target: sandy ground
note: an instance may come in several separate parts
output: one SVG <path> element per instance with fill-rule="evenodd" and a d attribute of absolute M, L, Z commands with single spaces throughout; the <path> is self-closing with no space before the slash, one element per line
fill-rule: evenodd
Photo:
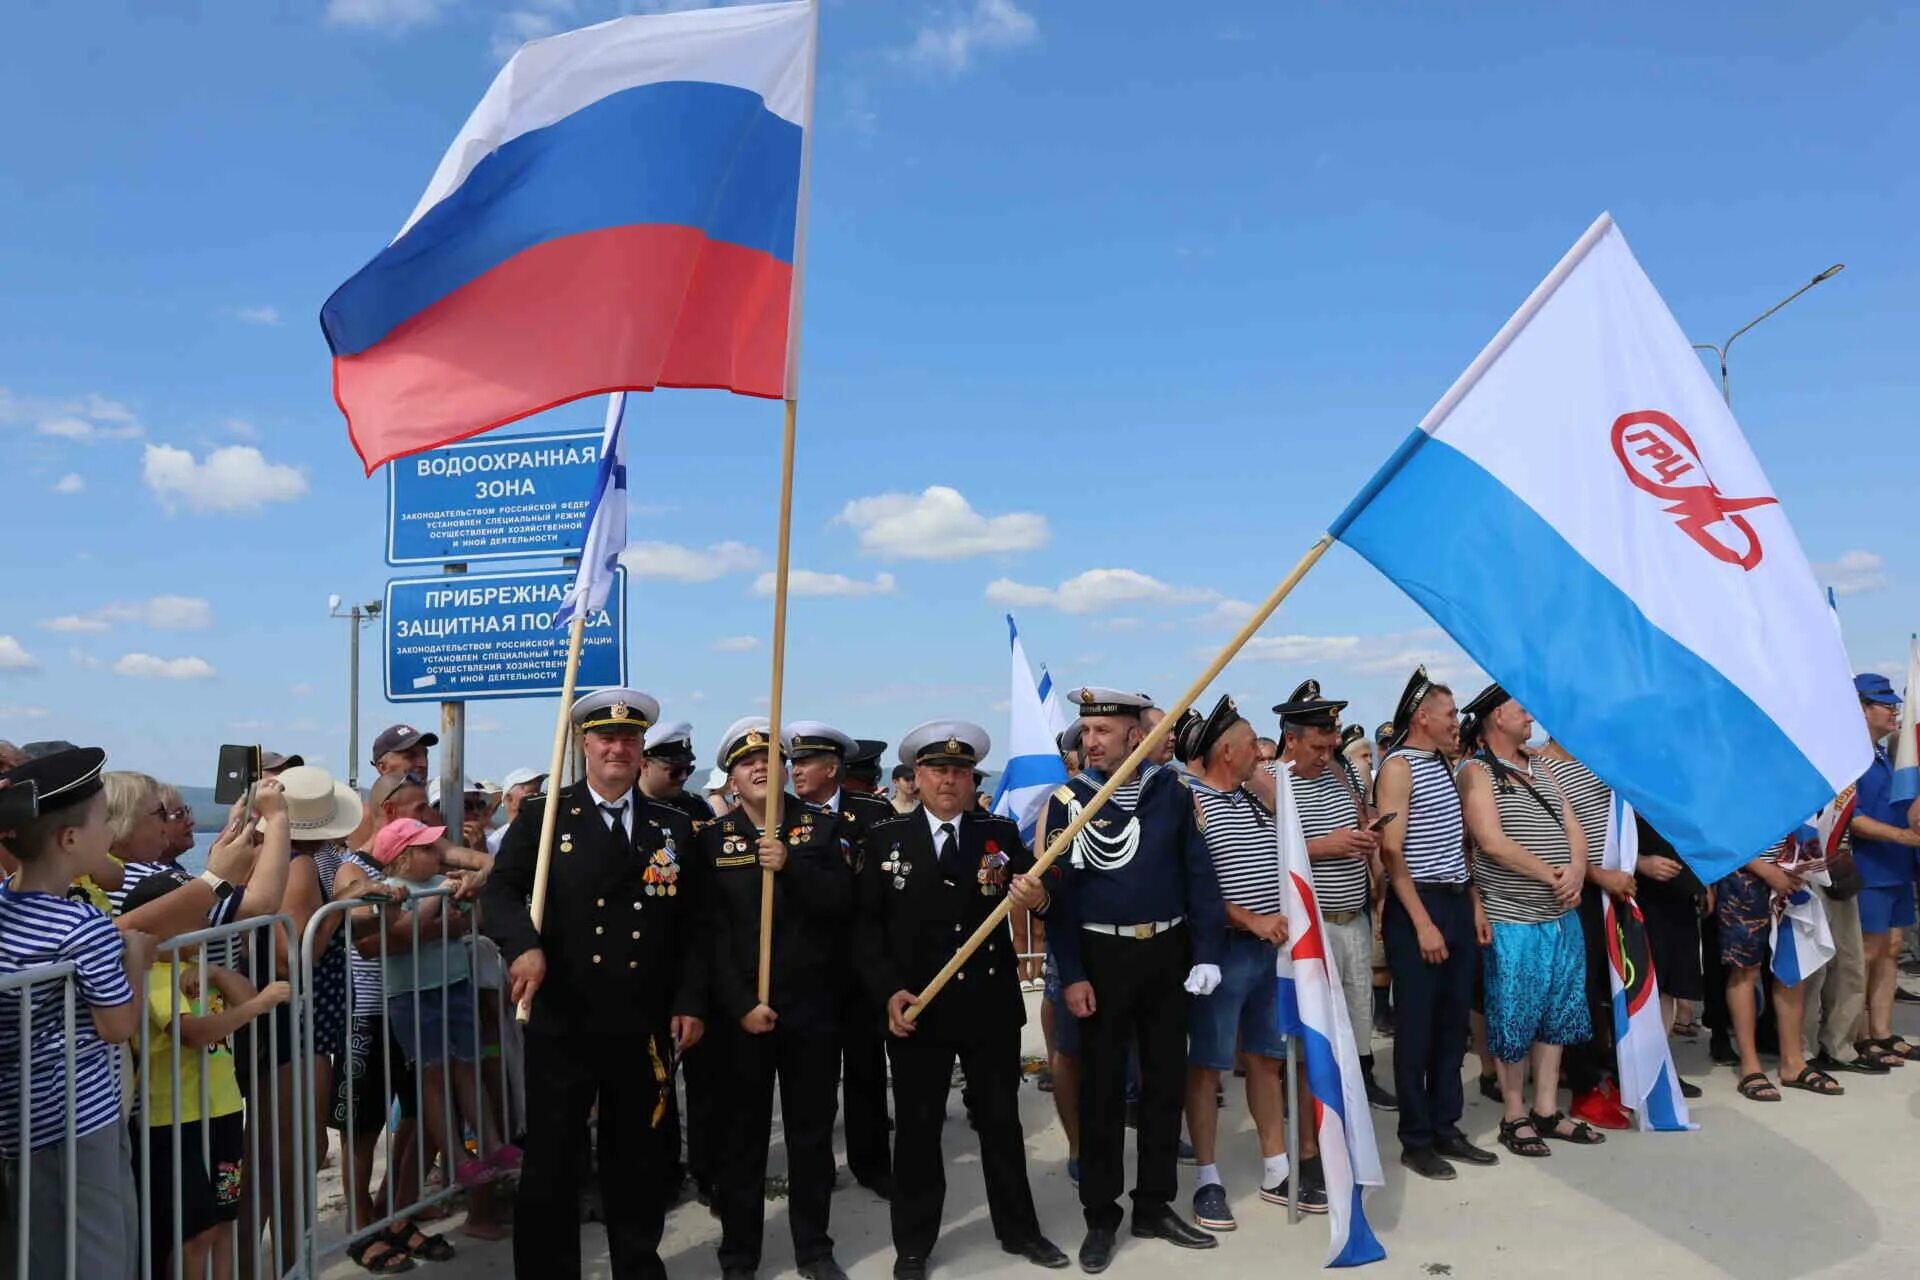
<path fill-rule="evenodd" d="M 1776 1104 L 1753 1104 L 1734 1093 L 1735 1071 L 1708 1064 L 1705 1037 L 1676 1043 L 1680 1070 L 1707 1091 L 1692 1112 L 1701 1129 L 1691 1135 L 1616 1133 L 1598 1149 L 1555 1145 L 1551 1159 L 1524 1160 L 1505 1154 L 1494 1169 L 1463 1169 L 1457 1182 L 1439 1184 L 1408 1177 L 1398 1164 L 1392 1115 L 1375 1112 L 1387 1183 L 1369 1196 L 1368 1213 L 1389 1257 L 1366 1272 L 1375 1276 L 1527 1277 L 1587 1275 L 1625 1262 L 1640 1280 L 1704 1277 L 1781 1280 L 1797 1277 L 1920 1277 L 1920 1062 L 1883 1077 L 1844 1075 L 1847 1096 L 1830 1100 L 1791 1090 Z M 1219 1162 L 1241 1226 L 1210 1252 L 1190 1252 L 1124 1235 L 1110 1275 L 1157 1278 L 1178 1267 L 1184 1280 L 1319 1267 L 1328 1245 L 1327 1219 L 1308 1217 L 1290 1227 L 1285 1210 L 1258 1199 L 1259 1161 L 1244 1098 L 1229 1087 Z M 937 1278 L 1038 1271 L 999 1252 L 988 1221 L 977 1156 L 955 1093 L 945 1138 L 951 1164 L 944 1234 L 931 1262 Z M 1084 1234 L 1075 1189 L 1065 1173 L 1066 1146 L 1049 1096 L 1028 1085 L 1021 1090 L 1031 1178 L 1044 1230 L 1071 1254 Z M 856 1280 L 886 1280 L 893 1260 L 884 1202 L 849 1181 L 843 1168 L 832 1212 L 838 1259 Z M 718 1222 L 691 1202 L 671 1214 L 661 1253 L 674 1276 L 717 1276 Z M 471 1241 L 455 1231 L 456 1261 L 417 1268 L 438 1280 L 512 1276 L 511 1245 Z M 763 1278 L 795 1274 L 783 1204 L 769 1202 Z M 1464 1126 L 1474 1140 L 1492 1148 L 1499 1108 L 1478 1096 L 1470 1078 Z M 605 1237 L 598 1225 L 582 1228 L 586 1276 L 607 1277 Z M 336 1254 L 321 1270 L 329 1278 L 365 1274 Z M 1902 1005 L 1896 1023 L 1908 1036 L 1920 1036 L 1920 1013 Z M 1191 1170 L 1182 1168 L 1182 1211 L 1189 1209 Z M 776 1133 L 769 1173 L 785 1168 Z M 1383 1070 L 1390 1063 L 1391 1041 L 1377 1043 Z M 1037 1018 L 1028 1028 L 1033 1053 L 1039 1044 Z"/>

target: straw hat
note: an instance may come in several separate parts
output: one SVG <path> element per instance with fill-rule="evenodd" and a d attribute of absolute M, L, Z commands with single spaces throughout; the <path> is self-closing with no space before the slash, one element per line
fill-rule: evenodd
<path fill-rule="evenodd" d="M 352 834 L 359 825 L 363 811 L 361 800 L 355 792 L 322 768 L 304 765 L 285 770 L 279 775 L 288 811 L 291 838 L 302 841 L 342 839 Z"/>

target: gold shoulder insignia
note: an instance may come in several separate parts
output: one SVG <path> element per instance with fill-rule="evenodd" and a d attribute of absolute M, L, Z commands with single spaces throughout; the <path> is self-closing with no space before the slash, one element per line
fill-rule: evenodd
<path fill-rule="evenodd" d="M 1075 793 L 1069 785 L 1063 784 L 1054 791 L 1054 798 L 1064 803 L 1071 803 L 1076 797 Z"/>

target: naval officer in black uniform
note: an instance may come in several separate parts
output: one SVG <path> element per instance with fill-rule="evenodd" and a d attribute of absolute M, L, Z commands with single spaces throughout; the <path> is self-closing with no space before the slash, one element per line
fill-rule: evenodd
<path fill-rule="evenodd" d="M 799 1273 L 808 1280 L 844 1280 L 828 1229 L 835 1169 L 832 1146 L 841 1012 L 849 962 L 847 942 L 854 897 L 853 851 L 842 817 L 812 808 L 791 793 L 784 797 L 779 831 L 764 831 L 767 802 L 780 774 L 768 757 L 774 744 L 766 717 L 737 720 L 723 735 L 718 760 L 740 802 L 735 809 L 702 828 L 698 854 L 713 882 L 711 939 L 713 1036 L 708 1046 L 722 1075 L 720 1113 L 728 1121 L 714 1198 L 723 1224 L 718 1258 L 726 1280 L 751 1280 L 761 1258 L 773 1091 L 778 1080 L 788 1161 L 789 1219 Z M 770 1001 L 758 1001 L 757 984 L 763 872 L 771 871 L 774 894 Z"/>
<path fill-rule="evenodd" d="M 990 748 L 986 731 L 965 721 L 937 720 L 916 727 L 901 741 L 900 758 L 914 768 L 921 805 L 868 830 L 855 935 L 857 966 L 876 1001 L 887 1006 L 898 1126 L 891 1221 L 897 1280 L 923 1280 L 939 1230 L 946 1187 L 941 1135 L 956 1057 L 967 1079 L 991 1219 L 1002 1249 L 1045 1267 L 1065 1267 L 1069 1258 L 1041 1234 L 1027 1173 L 1017 1100 L 1021 1075 L 1020 1033 L 1026 1019 L 1011 931 L 1004 921 L 914 1023 L 903 1017 L 909 1004 L 1005 895 L 1023 908 L 1045 914 L 1046 892 L 1030 873 L 1034 860 L 1013 822 L 972 808 L 973 772 Z"/>
<path fill-rule="evenodd" d="M 884 1019 L 880 1002 L 869 997 L 848 959 L 840 1035 L 843 1120 L 849 1170 L 856 1181 L 886 1199 L 892 1195 L 893 1183 L 887 1102 Z M 841 816 L 857 876 L 866 831 L 875 823 L 898 816 L 888 802 L 845 786 L 846 762 L 860 750 L 854 739 L 832 726 L 817 720 L 789 721 L 784 734 L 791 767 L 792 790 L 811 807 Z"/>
<path fill-rule="evenodd" d="M 1188 994 L 1207 995 L 1219 984 L 1226 918 L 1211 856 L 1195 819 L 1192 795 L 1174 769 L 1147 763 L 1105 804 L 1053 868 L 1062 871 L 1048 932 L 1069 1012 L 1079 1020 L 1081 1048 L 1081 1198 L 1088 1231 L 1079 1255 L 1082 1269 L 1095 1274 L 1109 1266 L 1122 1213 L 1118 1201 L 1124 1186 L 1125 1090 L 1129 1050 L 1137 1046 L 1140 1072 L 1138 1151 L 1131 1234 L 1197 1249 L 1215 1248 L 1217 1238 L 1193 1226 L 1171 1207 L 1177 1190 L 1177 1144 L 1185 1083 Z M 1084 687 L 1069 694 L 1078 711 L 1085 768 L 1059 789 L 1048 805 L 1047 831 L 1062 831 L 1142 740 L 1141 713 L 1152 705 L 1146 695 Z"/>
<path fill-rule="evenodd" d="M 580 697 L 570 713 L 584 744 L 586 777 L 554 794 L 528 798 L 505 837 L 482 896 L 483 926 L 508 961 L 512 998 L 533 1000 L 527 1035 L 527 1132 L 514 1239 L 515 1275 L 523 1280 L 579 1276 L 579 1142 L 597 1102 L 600 1185 L 615 1280 L 654 1280 L 667 1274 L 657 1252 L 671 1195 L 668 1111 L 673 1056 L 702 1038 L 709 960 L 701 945 L 707 886 L 689 822 L 678 810 L 652 803 L 636 787 L 646 727 L 659 716 L 656 700 L 632 689 L 607 689 Z M 542 926 L 536 932 L 529 911 L 544 805 L 559 805 Z"/>

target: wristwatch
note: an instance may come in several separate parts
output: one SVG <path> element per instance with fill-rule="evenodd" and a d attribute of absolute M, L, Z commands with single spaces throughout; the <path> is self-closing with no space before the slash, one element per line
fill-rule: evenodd
<path fill-rule="evenodd" d="M 211 870 L 205 870 L 197 878 L 211 889 L 217 903 L 226 901 L 233 893 L 235 887 L 229 882 L 221 878 Z"/>

